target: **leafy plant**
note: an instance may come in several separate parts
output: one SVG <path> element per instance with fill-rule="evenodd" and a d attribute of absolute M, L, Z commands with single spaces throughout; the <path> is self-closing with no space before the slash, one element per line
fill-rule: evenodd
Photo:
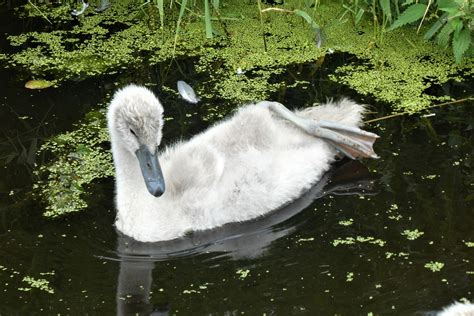
<path fill-rule="evenodd" d="M 425 34 L 424 37 L 427 40 L 432 39 L 436 34 L 436 39 L 438 44 L 445 48 L 451 43 L 455 59 L 457 63 L 461 62 L 463 56 L 471 46 L 471 33 L 474 27 L 474 2 L 470 0 L 437 0 L 436 5 L 438 11 L 444 12 L 436 21 Z M 392 24 L 388 31 L 393 30 L 407 24 L 421 20 L 418 29 L 419 30 L 430 8 L 431 0 L 427 4 L 419 3 L 415 3 L 406 8 L 404 12 L 398 16 L 397 20 Z"/>

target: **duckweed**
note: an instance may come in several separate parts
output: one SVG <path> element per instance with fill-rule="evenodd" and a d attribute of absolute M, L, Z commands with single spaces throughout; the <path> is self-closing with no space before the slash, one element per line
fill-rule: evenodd
<path fill-rule="evenodd" d="M 444 263 L 439 262 L 435 262 L 431 261 L 431 262 L 425 264 L 424 267 L 432 271 L 433 272 L 439 272 L 444 267 Z"/>
<path fill-rule="evenodd" d="M 238 276 L 238 278 L 243 280 L 244 279 L 248 277 L 250 273 L 250 270 L 246 269 L 238 269 L 236 272 L 236 273 Z"/>
<path fill-rule="evenodd" d="M 351 237 L 347 237 L 343 239 L 339 238 L 334 240 L 332 243 L 333 246 L 336 247 L 340 245 L 351 245 L 357 243 L 367 243 L 377 245 L 381 247 L 385 246 L 386 242 L 380 239 L 377 239 L 373 237 L 369 236 L 369 237 L 358 236 L 355 238 Z"/>
<path fill-rule="evenodd" d="M 108 140 L 108 135 L 103 114 L 97 111 L 94 115 L 90 115 L 90 119 L 79 125 L 76 130 L 55 137 L 44 144 L 40 150 L 41 154 L 54 156 L 50 162 L 40 167 L 36 172 L 42 180 L 37 183 L 34 187 L 39 195 L 46 204 L 44 215 L 48 217 L 55 217 L 69 213 L 76 212 L 87 207 L 84 197 L 88 194 L 86 188 L 93 180 L 113 176 L 114 171 L 111 153 L 102 147 Z"/>
<path fill-rule="evenodd" d="M 32 277 L 28 276 L 26 276 L 21 280 L 26 283 L 31 287 L 24 287 L 18 288 L 18 290 L 23 291 L 29 291 L 33 288 L 36 288 L 40 290 L 50 294 L 54 294 L 54 289 L 50 287 L 49 282 L 48 280 L 44 279 L 36 279 Z"/>
<path fill-rule="evenodd" d="M 412 29 L 403 28 L 375 37 L 370 21 L 361 22 L 357 29 L 350 22 L 339 20 L 340 4 L 331 2 L 322 3 L 316 11 L 308 10 L 325 32 L 327 40 L 323 48 L 318 48 L 314 39 L 314 32 L 303 23 L 298 16 L 269 12 L 264 14 L 264 28 L 267 46 L 264 50 L 259 14 L 255 4 L 243 1 L 231 1 L 222 8 L 221 15 L 239 11 L 241 16 L 226 20 L 225 29 L 216 23 L 215 30 L 222 35 L 206 39 L 201 19 L 190 16 L 182 26 L 178 41 L 175 46 L 174 23 L 170 18 L 163 29 L 156 26 L 156 18 L 151 14 L 143 15 L 143 10 L 132 1 L 121 1 L 100 15 L 88 15 L 73 27 L 45 32 L 33 32 L 9 37 L 10 44 L 19 48 L 18 52 L 0 56 L 9 66 L 19 68 L 35 77 L 48 75 L 59 81 L 71 78 L 83 78 L 121 71 L 125 65 L 129 66 L 161 62 L 179 56 L 196 56 L 196 70 L 201 73 L 211 73 L 211 78 L 202 84 L 207 94 L 241 102 L 253 101 L 267 98 L 280 87 L 281 83 L 271 81 L 274 76 L 284 71 L 286 66 L 297 63 L 316 62 L 332 51 L 346 52 L 354 55 L 365 62 L 354 61 L 339 67 L 330 79 L 348 85 L 363 94 L 370 94 L 379 100 L 393 104 L 393 111 L 414 113 L 430 106 L 433 102 L 444 101 L 448 97 L 428 95 L 428 88 L 453 80 L 460 81 L 462 74 L 473 75 L 474 58 L 468 58 L 461 64 L 455 64 L 451 54 L 432 43 L 426 42 Z M 60 18 L 70 8 L 54 10 L 45 7 L 43 11 L 51 21 Z M 22 11 L 25 16 L 38 16 L 37 10 L 27 4 Z M 296 3 L 285 3 L 282 7 L 289 10 L 300 9 Z"/>
<path fill-rule="evenodd" d="M 408 253 L 402 252 L 397 253 L 391 252 L 386 252 L 385 255 L 386 259 L 397 258 L 397 257 L 401 258 L 408 259 L 409 255 Z"/>
<path fill-rule="evenodd" d="M 340 225 L 345 226 L 349 226 L 353 224 L 354 220 L 352 218 L 348 220 L 342 220 L 337 223 Z"/>
<path fill-rule="evenodd" d="M 406 236 L 407 239 L 410 240 L 414 240 L 420 237 L 425 233 L 421 231 L 417 231 L 419 230 L 417 229 L 413 230 L 404 230 L 401 234 L 401 235 Z"/>
<path fill-rule="evenodd" d="M 346 276 L 346 282 L 352 282 L 354 278 L 354 273 L 352 272 L 348 272 Z"/>

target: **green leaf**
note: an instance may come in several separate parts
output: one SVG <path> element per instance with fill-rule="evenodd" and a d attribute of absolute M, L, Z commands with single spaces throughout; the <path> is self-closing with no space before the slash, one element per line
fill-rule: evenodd
<path fill-rule="evenodd" d="M 451 23 L 446 23 L 442 28 L 437 37 L 437 41 L 440 46 L 446 47 L 449 41 L 450 34 L 454 31 L 453 30 Z"/>
<path fill-rule="evenodd" d="M 209 3 L 208 0 L 204 0 L 205 8 L 205 22 L 206 38 L 212 38 L 213 36 L 212 28 L 210 11 L 209 7 Z"/>
<path fill-rule="evenodd" d="M 158 9 L 160 18 L 160 26 L 162 30 L 164 27 L 164 7 L 163 0 L 156 0 L 156 5 Z"/>
<path fill-rule="evenodd" d="M 426 4 L 417 3 L 412 5 L 405 10 L 391 26 L 387 31 L 390 31 L 400 27 L 406 24 L 414 22 L 422 18 L 427 8 Z"/>
<path fill-rule="evenodd" d="M 463 26 L 461 19 L 457 18 L 459 19 L 452 19 L 447 23 L 450 23 L 452 26 L 453 30 L 457 33 L 459 33 L 461 30 Z"/>
<path fill-rule="evenodd" d="M 437 3 L 438 8 L 441 10 L 457 9 L 458 7 L 458 5 L 452 0 L 438 0 Z"/>
<path fill-rule="evenodd" d="M 212 0 L 212 4 L 215 10 L 218 11 L 219 9 L 220 4 L 220 0 Z"/>
<path fill-rule="evenodd" d="M 185 9 L 187 4 L 187 0 L 182 0 L 179 14 L 177 22 L 177 24 L 175 32 L 175 38 L 173 50 L 173 56 L 175 51 L 179 35 L 180 30 L 180 26 Z"/>
<path fill-rule="evenodd" d="M 309 14 L 304 11 L 296 9 L 293 12 L 298 15 L 305 19 L 307 22 L 313 29 L 318 30 L 320 29 L 320 27 L 313 19 Z"/>
<path fill-rule="evenodd" d="M 392 15 L 391 11 L 390 0 L 380 0 L 380 5 L 382 9 L 384 16 L 386 16 L 388 21 L 391 22 L 392 20 Z"/>
<path fill-rule="evenodd" d="M 359 9 L 356 15 L 354 21 L 355 19 L 355 25 L 358 25 L 360 21 L 361 20 L 363 15 L 366 12 L 362 9 Z"/>
<path fill-rule="evenodd" d="M 453 44 L 452 42 L 454 56 L 455 56 L 456 63 L 460 63 L 461 60 L 463 55 L 467 50 L 471 44 L 471 36 L 470 31 L 468 28 L 464 27 L 459 33 L 454 35 L 453 38 Z"/>
<path fill-rule="evenodd" d="M 446 13 L 444 13 L 431 27 L 425 34 L 424 37 L 425 40 L 428 40 L 432 38 L 446 22 L 447 20 L 448 14 Z"/>
<path fill-rule="evenodd" d="M 29 80 L 29 81 L 25 83 L 25 88 L 30 89 L 45 89 L 50 87 L 54 85 L 56 83 L 53 81 L 51 81 L 40 79 L 36 80 Z"/>

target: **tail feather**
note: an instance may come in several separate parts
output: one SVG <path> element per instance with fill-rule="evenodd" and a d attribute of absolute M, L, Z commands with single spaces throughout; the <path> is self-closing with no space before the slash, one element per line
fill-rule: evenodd
<path fill-rule="evenodd" d="M 351 126 L 358 126 L 362 125 L 362 119 L 366 110 L 366 106 L 357 103 L 347 98 L 344 98 L 336 102 L 330 100 L 326 103 L 318 106 L 311 107 L 294 112 L 299 116 L 316 120 L 325 120 L 332 121 Z"/>

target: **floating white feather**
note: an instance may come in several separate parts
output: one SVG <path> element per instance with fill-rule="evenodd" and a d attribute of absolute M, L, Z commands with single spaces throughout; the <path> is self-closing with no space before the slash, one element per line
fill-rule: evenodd
<path fill-rule="evenodd" d="M 193 89 L 190 85 L 185 82 L 181 80 L 177 82 L 177 85 L 178 91 L 182 98 L 188 102 L 191 103 L 195 104 L 199 102 L 201 100 L 196 95 Z"/>

